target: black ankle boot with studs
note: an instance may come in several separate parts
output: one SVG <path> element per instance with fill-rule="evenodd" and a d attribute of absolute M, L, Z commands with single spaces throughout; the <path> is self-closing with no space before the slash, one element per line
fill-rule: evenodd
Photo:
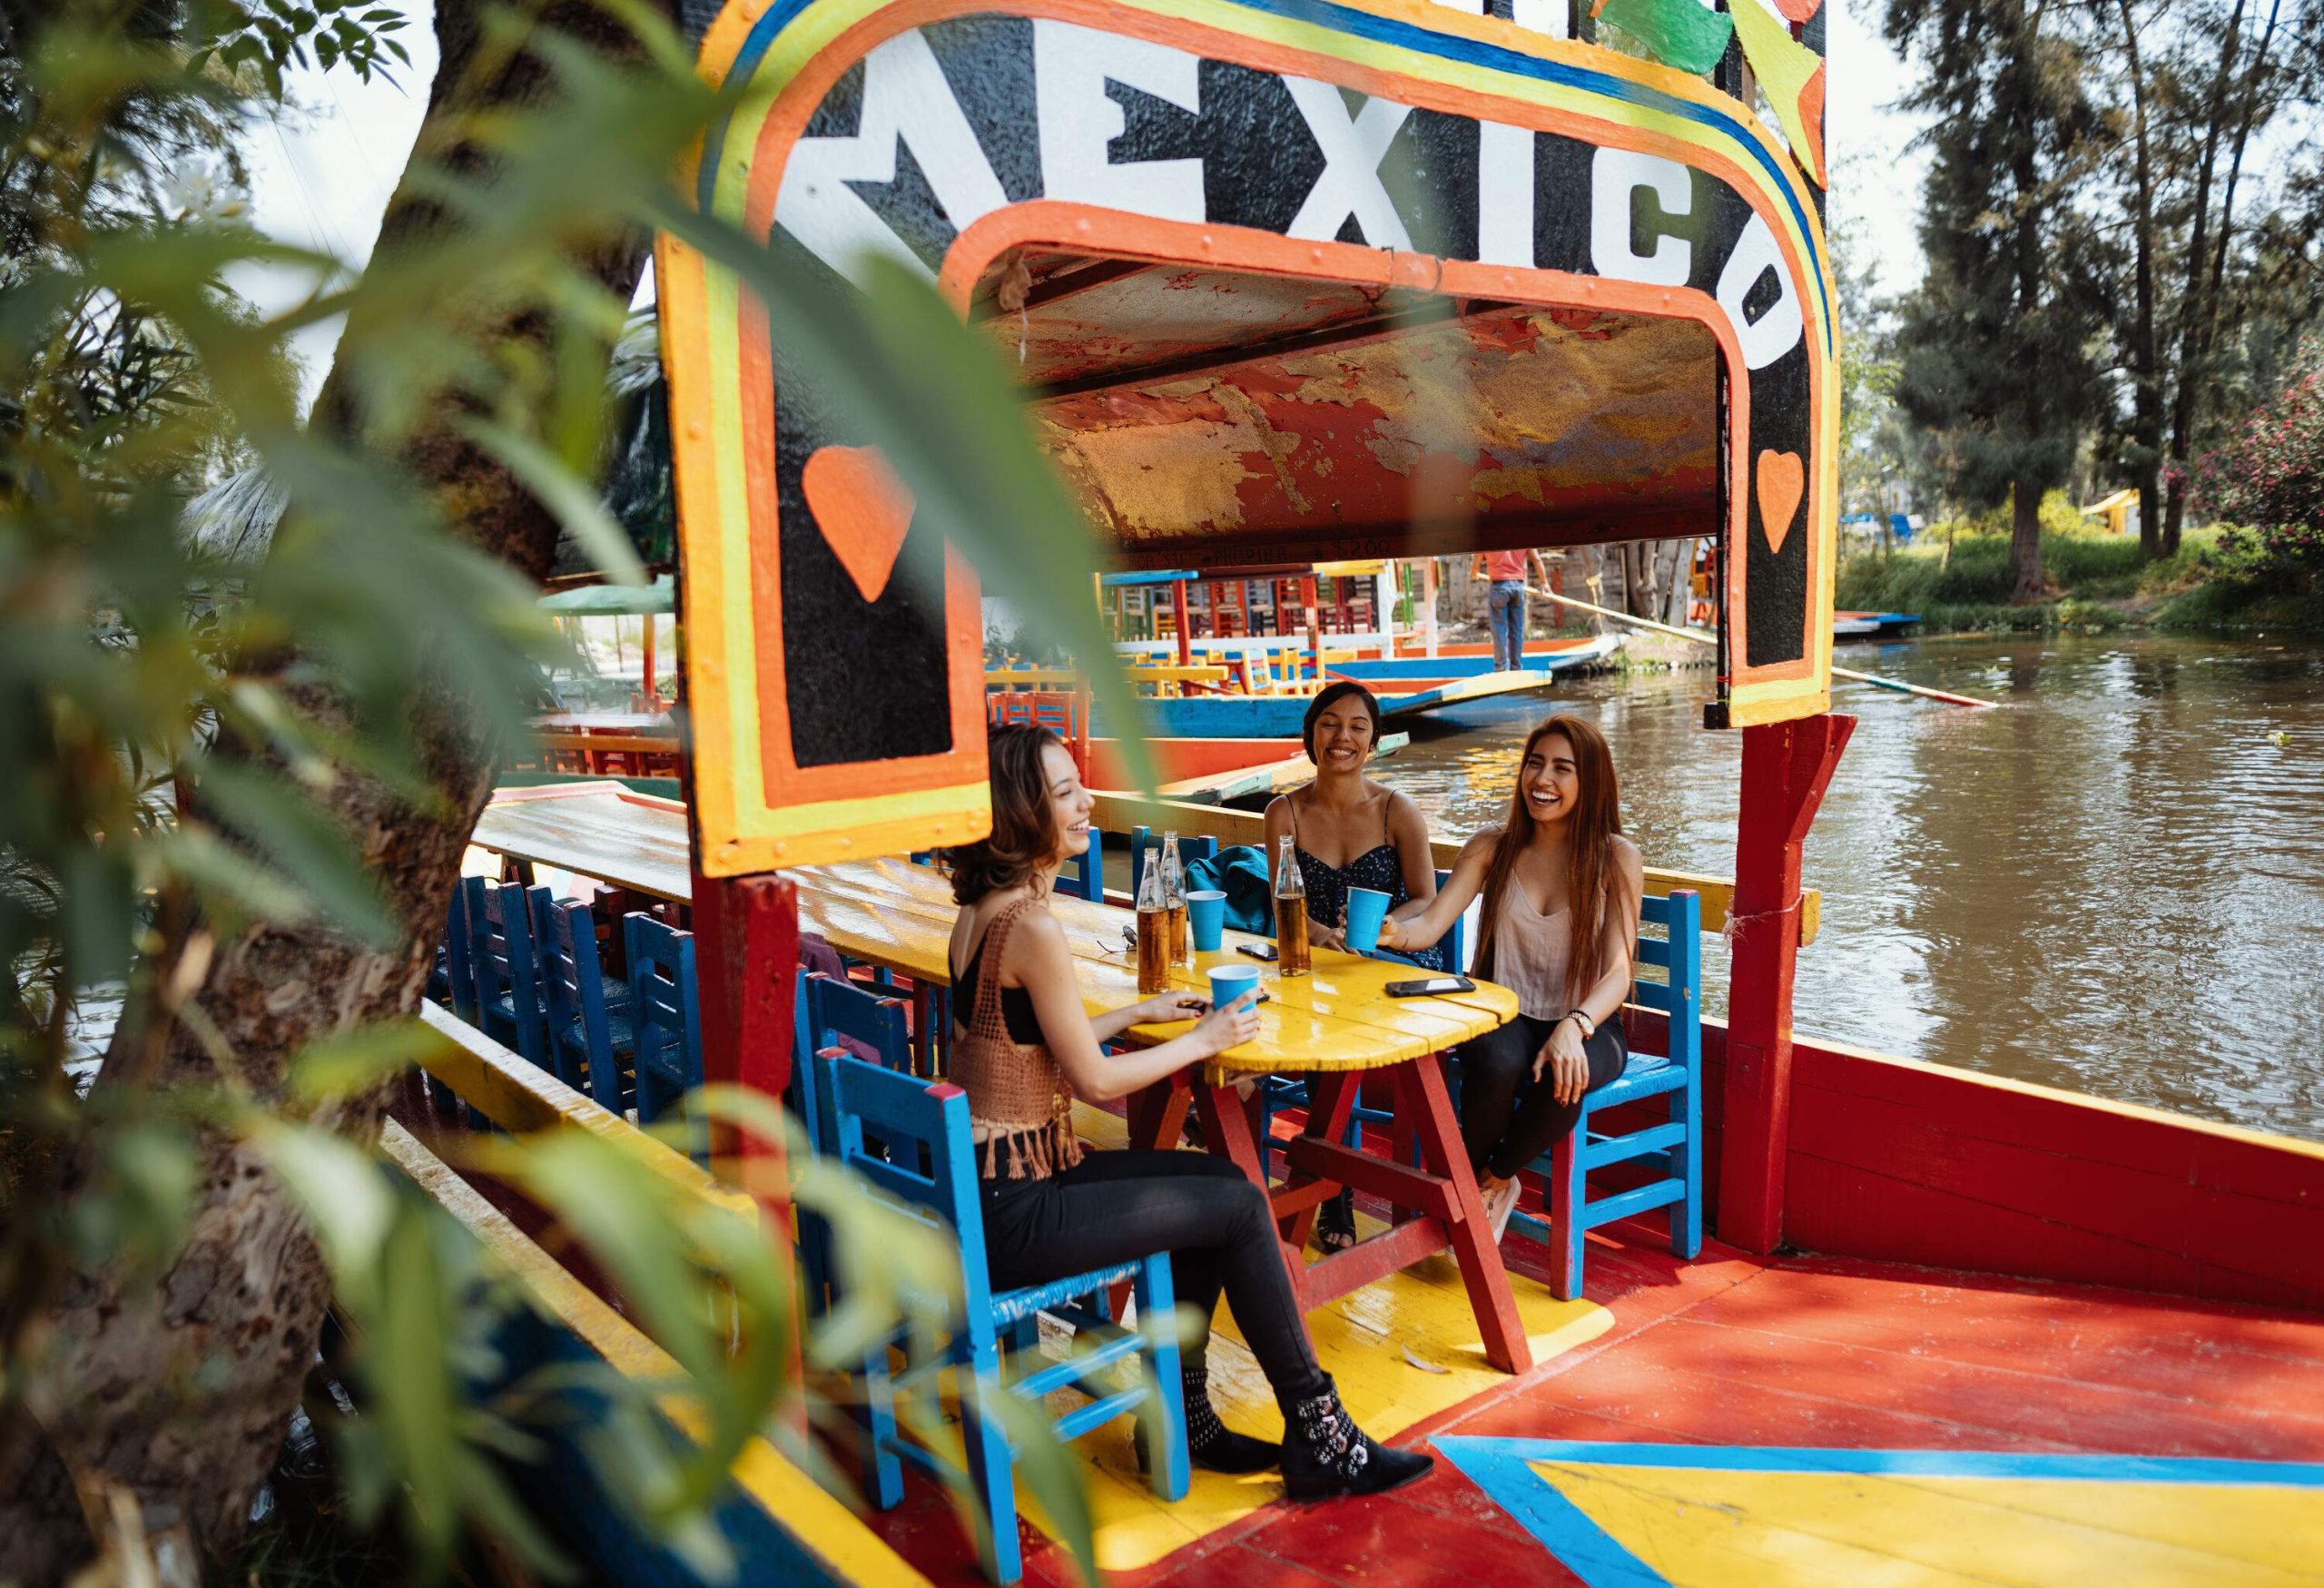
<path fill-rule="evenodd" d="M 1182 1392 L 1190 1464 L 1196 1468 L 1234 1476 L 1254 1474 L 1276 1466 L 1280 1458 L 1279 1445 L 1228 1429 L 1219 1417 L 1209 1397 L 1206 1363 L 1192 1361 L 1182 1364 Z M 1142 1424 L 1136 1433 L 1140 1470 L 1150 1470 Z"/>
<path fill-rule="evenodd" d="M 1190 1458 L 1195 1466 L 1216 1473 L 1240 1475 L 1264 1471 L 1277 1465 L 1281 1450 L 1276 1445 L 1233 1431 L 1224 1425 L 1213 1406 L 1208 1390 L 1206 1363 L 1196 1359 L 1182 1364 L 1182 1384 Z"/>
<path fill-rule="evenodd" d="M 1417 1451 L 1400 1451 L 1378 1445 L 1354 1425 L 1327 1378 L 1324 1391 L 1290 1406 L 1281 1462 L 1286 1497 L 1298 1502 L 1382 1493 L 1415 1480 L 1433 1468 L 1433 1458 Z"/>

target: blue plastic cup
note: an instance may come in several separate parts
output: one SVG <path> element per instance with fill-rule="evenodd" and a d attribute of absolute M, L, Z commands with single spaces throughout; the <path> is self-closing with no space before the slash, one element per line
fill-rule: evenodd
<path fill-rule="evenodd" d="M 1234 1001 L 1255 998 L 1259 980 L 1259 970 L 1255 966 L 1236 964 L 1217 967 L 1209 972 L 1209 981 L 1214 1008 L 1227 1008 Z"/>
<path fill-rule="evenodd" d="M 1389 895 L 1380 891 L 1352 886 L 1347 892 L 1345 910 L 1344 938 L 1349 951 L 1368 956 L 1376 950 L 1381 927 L 1390 901 Z"/>
<path fill-rule="evenodd" d="M 1199 952 L 1216 952 L 1221 948 L 1224 922 L 1225 893 L 1214 890 L 1193 890 L 1185 894 L 1194 949 Z"/>

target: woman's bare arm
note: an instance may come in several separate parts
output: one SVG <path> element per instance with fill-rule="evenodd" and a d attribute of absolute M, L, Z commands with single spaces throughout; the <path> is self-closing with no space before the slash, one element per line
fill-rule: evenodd
<path fill-rule="evenodd" d="M 1157 1046 L 1109 1056 L 1101 1051 L 1099 1035 L 1084 1008 L 1064 932 L 1052 916 L 1029 913 L 1006 945 L 1008 963 L 1032 1001 L 1044 1041 L 1077 1095 L 1091 1102 L 1108 1101 L 1140 1090 L 1256 1033 L 1258 1019 L 1248 1008 L 1229 1013 L 1213 1011 L 1185 1034 Z"/>
<path fill-rule="evenodd" d="M 1416 899 L 1398 907 L 1383 926 L 1381 946 L 1404 951 L 1432 947 L 1452 928 L 1482 889 L 1486 870 L 1498 833 L 1491 830 L 1473 835 L 1463 847 L 1443 890 L 1425 902 Z"/>
<path fill-rule="evenodd" d="M 1598 1025 L 1616 1015 L 1627 1001 L 1635 978 L 1634 957 L 1640 920 L 1643 883 L 1642 855 L 1635 845 L 1619 835 L 1613 839 L 1614 873 L 1610 881 L 1610 897 L 1604 929 L 1603 961 L 1607 970 L 1584 994 L 1579 1007 Z"/>

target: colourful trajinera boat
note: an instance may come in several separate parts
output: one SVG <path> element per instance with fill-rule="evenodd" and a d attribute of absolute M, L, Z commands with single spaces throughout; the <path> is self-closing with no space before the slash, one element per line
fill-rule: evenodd
<path fill-rule="evenodd" d="M 1731 955 L 1729 1016 L 1700 1022 L 1699 1120 L 1700 1251 L 1658 1211 L 1590 1230 L 1581 1291 L 1563 1299 L 1550 1247 L 1512 1239 L 1496 1296 L 1440 1256 L 1381 1274 L 1308 1315 L 1321 1353 L 1364 1423 L 1446 1456 L 1426 1484 L 1364 1504 L 1288 1510 L 1270 1480 L 1204 1481 L 1175 1505 L 1147 1496 L 1121 1439 L 1091 1435 L 1101 1559 L 1126 1582 L 1209 1583 L 2294 1582 L 2313 1572 L 2324 1529 L 2324 1149 L 1824 1043 L 1794 1033 L 1791 972 L 1816 923 L 1801 848 L 1853 725 L 1830 712 L 1838 340 L 1820 224 L 1823 12 L 1815 0 L 1738 0 L 1731 23 L 1750 61 L 1705 79 L 1503 19 L 1396 0 L 732 0 L 702 41 L 706 72 L 742 89 L 694 173 L 698 202 L 767 232 L 803 268 L 841 273 L 867 249 L 911 261 L 1022 360 L 1037 419 L 1059 469 L 1132 568 L 1407 555 L 1460 532 L 1480 548 L 1709 536 L 1721 649 L 1704 715 L 1743 740 L 1735 878 L 1652 878 L 1650 893 L 1699 898 L 1709 950 Z M 690 904 L 697 937 L 708 1075 L 778 1093 L 793 1070 L 792 968 L 801 922 L 927 962 L 925 879 L 881 861 L 982 831 L 984 685 L 975 582 L 956 561 L 940 608 L 863 577 L 882 535 L 809 477 L 857 441 L 801 395 L 734 279 L 668 242 L 658 269 L 681 493 L 688 803 L 606 794 L 637 822 L 594 847 L 549 789 L 495 807 L 479 842 Z M 973 1581 L 974 1549 L 930 1487 L 867 1522 L 762 1445 L 738 1465 L 718 1524 L 748 1581 Z M 398 1129 L 399 1160 L 515 1261 L 547 1308 L 512 1363 L 593 1355 L 646 1376 L 666 1366 L 633 1327 Z M 436 1075 L 499 1126 L 621 1124 L 494 1045 L 444 1022 Z M 532 1483 L 578 1552 L 619 1580 L 686 1580 L 586 1491 L 586 1465 L 552 1451 Z M 1233 837 L 1237 814 L 1118 799 L 1098 819 Z M 1225 1352 L 1216 1378 L 1233 1419 L 1265 1427 L 1264 1394 Z M 1028 1526 L 1026 1575 L 1058 1581 L 1068 1565 Z M 1084 1134 L 1118 1140 L 1151 1124 L 1084 1110 Z M 1642 1190 L 1614 1169 L 1593 1208 Z M 1024 308 L 990 311 L 1011 272 Z"/>

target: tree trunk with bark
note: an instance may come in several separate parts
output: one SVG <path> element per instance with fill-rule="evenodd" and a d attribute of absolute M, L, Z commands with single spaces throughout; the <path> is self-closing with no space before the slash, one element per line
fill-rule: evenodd
<path fill-rule="evenodd" d="M 2022 478 L 2013 488 L 2013 532 L 2012 536 L 2013 601 L 2022 602 L 2040 599 L 2046 591 L 2042 564 L 2040 510 L 2041 491 L 2037 483 Z"/>
<path fill-rule="evenodd" d="M 252 1149 L 219 1133 L 201 1143 L 201 1174 L 185 1242 L 158 1282 L 108 1267 L 61 1275 L 44 1309 L 48 1356 L 25 1396 L 38 1423 L 0 1432 L 0 1577 L 57 1582 L 94 1551 L 87 1503 L 126 1495 L 142 1509 L 149 1538 L 174 1533 L 213 1559 L 234 1549 L 316 1351 L 330 1290 L 323 1264 L 300 1216 Z M 499 746 L 479 742 L 457 680 L 438 677 L 418 703 L 414 728 L 426 777 L 451 816 L 427 815 L 366 777 L 342 773 L 328 803 L 404 916 L 398 942 L 376 952 L 315 924 L 263 926 L 217 942 L 194 999 L 261 1102 L 281 1100 L 290 1057 L 316 1041 L 413 1010 L 469 833 L 494 784 Z M 413 482 L 433 492 L 453 528 L 479 548 L 538 579 L 555 550 L 556 520 L 500 467 L 448 428 L 441 412 L 407 445 L 404 460 Z M 435 23 L 441 55 L 427 116 L 537 104 L 553 90 L 547 67 L 533 54 L 487 54 L 479 0 L 438 0 Z M 220 1078 L 205 1047 L 181 1023 L 162 1031 L 119 1031 L 95 1084 L 99 1087 L 213 1085 Z M 575 242 L 568 261 L 625 302 L 636 288 L 650 239 L 624 233 Z M 406 184 L 389 203 L 375 253 L 377 263 L 458 223 Z M 636 42 L 594 5 L 552 2 L 538 21 L 612 58 L 637 59 Z M 312 1121 L 361 1140 L 376 1137 L 384 1100 L 377 1094 L 332 1107 Z M 550 326 L 537 317 L 496 320 L 468 328 L 480 346 L 521 340 L 547 348 Z M 349 705 L 326 682 L 286 691 L 320 721 L 346 721 Z M 352 428 L 358 418 L 337 371 L 319 399 L 314 423 Z M 187 921 L 160 951 L 166 964 L 206 928 Z M 474 169 L 481 153 L 452 149 L 445 163 Z M 70 1199 L 86 1168 L 67 1166 L 61 1194 Z"/>
<path fill-rule="evenodd" d="M 2134 181 L 2132 190 L 2135 291 L 2131 343 L 2133 386 L 2133 439 L 2138 450 L 2134 482 L 2139 495 L 2140 535 L 2142 553 L 2150 557 L 2160 555 L 2162 545 L 2162 403 L 2157 360 L 2152 168 L 2146 90 L 2136 19 L 2130 0 L 2118 0 L 2130 74 L 2135 138 Z"/>
<path fill-rule="evenodd" d="M 2201 372 L 2196 368 L 2204 308 L 2201 291 L 2210 217 L 2210 192 L 2225 112 L 2226 89 L 2239 50 L 2245 0 L 2236 0 L 2208 102 L 2204 140 L 2199 162 L 2191 227 L 2181 306 L 2170 451 L 2171 463 L 2161 548 L 2165 557 L 2177 554 L 2183 527 L 2197 386 Z"/>

